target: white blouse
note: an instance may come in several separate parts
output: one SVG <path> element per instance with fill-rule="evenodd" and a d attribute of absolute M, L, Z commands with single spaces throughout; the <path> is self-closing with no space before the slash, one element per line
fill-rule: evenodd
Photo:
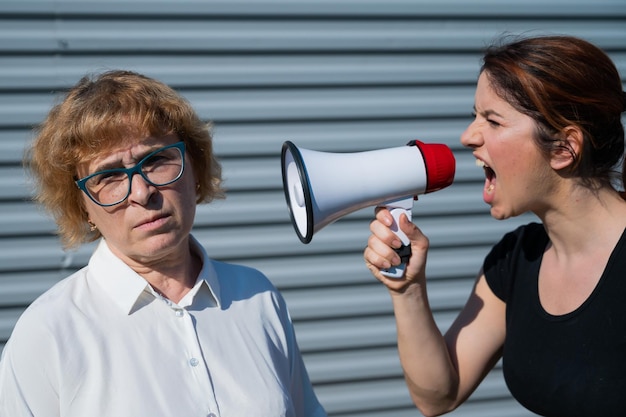
<path fill-rule="evenodd" d="M 283 298 L 262 273 L 252 268 L 212 261 L 198 242 L 192 238 L 193 246 L 203 260 L 203 268 L 193 289 L 177 304 L 159 296 L 147 282 L 112 253 L 102 239 L 86 267 L 60 282 L 32 303 L 19 320 L 4 350 L 0 364 L 0 416 L 73 417 L 97 416 L 102 417 L 234 417 L 327 416 L 313 391 L 298 348 L 292 324 Z"/>

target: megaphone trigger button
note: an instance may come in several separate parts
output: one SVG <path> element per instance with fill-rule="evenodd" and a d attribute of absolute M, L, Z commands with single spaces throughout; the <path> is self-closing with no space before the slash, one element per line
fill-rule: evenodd
<path fill-rule="evenodd" d="M 410 245 L 403 245 L 403 246 L 397 249 L 395 249 L 395 252 L 400 256 L 402 264 L 406 264 L 409 260 L 410 257 L 412 253 Z"/>

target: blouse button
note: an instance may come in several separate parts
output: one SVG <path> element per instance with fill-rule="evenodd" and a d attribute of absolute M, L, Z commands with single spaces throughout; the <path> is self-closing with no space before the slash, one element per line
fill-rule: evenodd
<path fill-rule="evenodd" d="M 193 367 L 195 367 L 199 364 L 199 360 L 196 358 L 192 358 L 189 360 L 189 364 Z"/>

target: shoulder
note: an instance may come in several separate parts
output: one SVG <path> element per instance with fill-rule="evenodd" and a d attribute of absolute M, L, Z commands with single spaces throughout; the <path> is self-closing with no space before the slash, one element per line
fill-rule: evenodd
<path fill-rule="evenodd" d="M 547 243 L 548 236 L 542 224 L 533 222 L 525 225 L 520 226 L 514 230 L 505 234 L 499 242 L 494 245 L 487 257 L 487 262 L 497 263 L 501 258 L 509 256 L 511 253 L 515 253 L 522 251 L 526 253 L 531 252 L 541 253 L 545 246 L 541 248 L 541 243 Z"/>
<path fill-rule="evenodd" d="M 29 334 L 42 330 L 48 327 L 64 323 L 71 313 L 73 302 L 82 291 L 81 289 L 85 284 L 86 267 L 80 270 L 56 283 L 32 302 L 24 311 L 19 318 L 14 328 L 12 337 L 16 337 L 22 332 Z"/>
<path fill-rule="evenodd" d="M 215 260 L 211 260 L 212 265 L 220 281 L 220 285 L 232 285 L 236 286 L 247 285 L 252 285 L 258 288 L 264 288 L 274 290 L 275 288 L 266 275 L 257 269 L 252 267 L 238 264 L 234 264 Z"/>
<path fill-rule="evenodd" d="M 19 357 L 24 359 L 24 363 L 44 362 L 49 361 L 58 349 L 68 331 L 73 325 L 75 319 L 73 298 L 81 292 L 79 288 L 84 285 L 84 267 L 83 269 L 58 282 L 32 302 L 19 317 L 13 329 L 5 348 L 7 355 L 11 352 L 15 359 Z"/>
<path fill-rule="evenodd" d="M 271 299 L 273 304 L 283 308 L 284 301 L 279 291 L 264 273 L 252 267 L 243 265 L 211 260 L 212 265 L 215 271 L 219 284 L 222 301 L 231 300 L 250 300 L 262 298 Z"/>
<path fill-rule="evenodd" d="M 38 322 L 58 322 L 60 317 L 67 315 L 71 310 L 73 304 L 72 300 L 78 298 L 85 285 L 85 279 L 87 268 L 86 267 L 59 281 L 35 299 L 25 310 L 18 321 L 18 324 L 34 320 Z"/>
<path fill-rule="evenodd" d="M 517 276 L 526 272 L 536 263 L 540 261 L 548 240 L 547 234 L 542 224 L 533 222 L 519 227 L 503 236 L 501 240 L 495 244 L 485 259 L 483 265 L 483 271 L 488 284 L 495 295 L 502 300 L 506 301 Z"/>

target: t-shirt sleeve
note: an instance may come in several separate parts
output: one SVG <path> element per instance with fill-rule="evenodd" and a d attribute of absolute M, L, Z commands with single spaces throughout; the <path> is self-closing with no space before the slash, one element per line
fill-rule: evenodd
<path fill-rule="evenodd" d="M 507 302 L 510 293 L 516 276 L 517 263 L 522 259 L 527 259 L 529 243 L 534 252 L 541 244 L 539 241 L 539 235 L 545 235 L 542 224 L 532 223 L 527 225 L 519 227 L 513 231 L 508 233 L 494 246 L 486 257 L 482 267 L 488 284 L 493 293 L 502 301 Z"/>

